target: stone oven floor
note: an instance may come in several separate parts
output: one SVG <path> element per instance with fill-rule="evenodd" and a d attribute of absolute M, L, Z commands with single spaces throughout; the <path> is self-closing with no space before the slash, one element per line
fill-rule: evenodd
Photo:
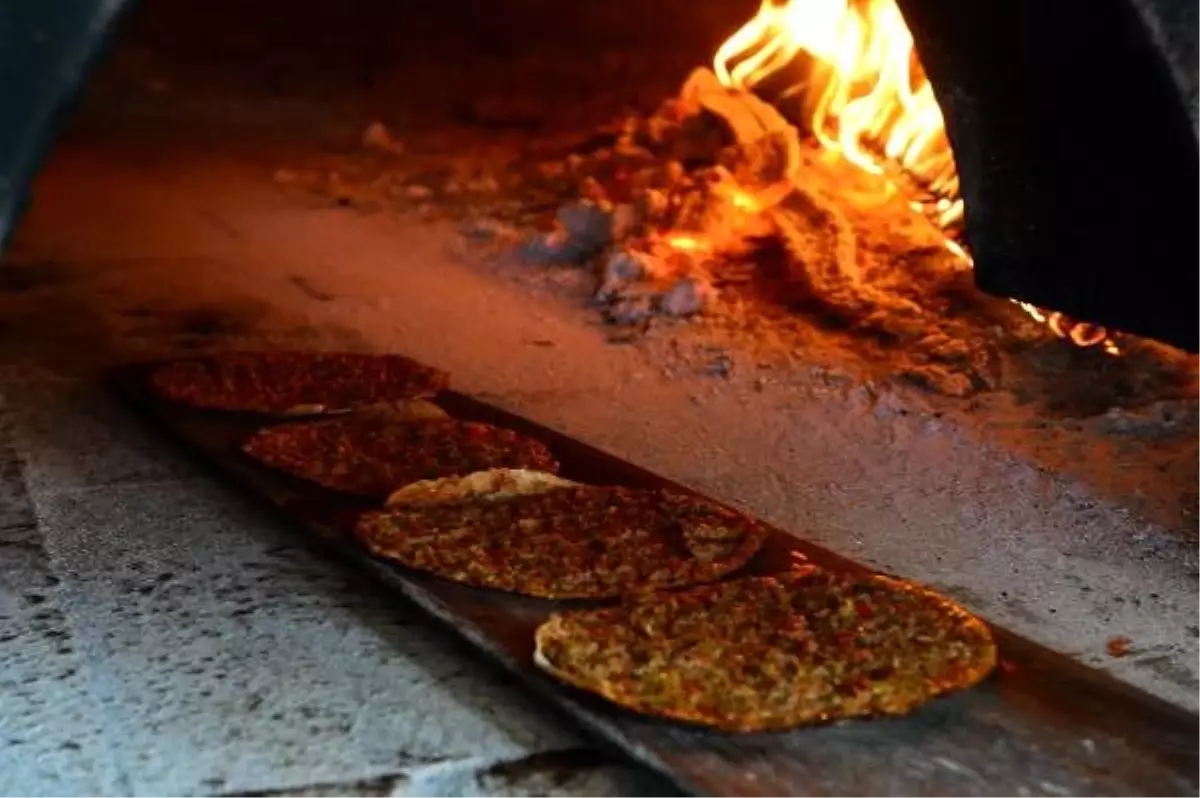
<path fill-rule="evenodd" d="M 0 736 L 0 794 L 179 794 L 203 793 L 663 795 L 671 789 L 651 775 L 591 752 L 569 727 L 406 605 L 393 601 L 306 549 L 300 539 L 197 469 L 102 392 L 95 379 L 103 367 L 135 358 L 231 345 L 360 346 L 405 352 L 452 371 L 460 388 L 753 511 L 763 518 L 861 561 L 938 586 L 988 618 L 1195 711 L 1197 702 L 1196 452 L 1156 460 L 1154 438 L 1053 421 L 979 425 L 910 394 L 872 390 L 821 369 L 725 376 L 670 366 L 642 347 L 614 345 L 581 305 L 463 259 L 450 226 L 310 202 L 280 191 L 266 162 L 253 167 L 210 141 L 178 146 L 92 132 L 59 147 L 0 276 Z M 1012 440 L 1048 435 L 1059 459 Z M 1129 638 L 1128 656 L 1111 656 L 1110 640 Z M 1060 462 L 1107 460 L 1111 467 L 1070 468 Z"/>

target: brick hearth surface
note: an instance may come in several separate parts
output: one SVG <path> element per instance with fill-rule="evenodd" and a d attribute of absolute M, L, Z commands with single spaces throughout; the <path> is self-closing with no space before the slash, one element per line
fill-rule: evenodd
<path fill-rule="evenodd" d="M 130 359 L 219 345 L 365 346 L 409 353 L 452 371 L 460 387 L 733 503 L 849 556 L 936 585 L 988 618 L 1193 710 L 1197 703 L 1195 504 L 1175 506 L 1154 492 L 1153 474 L 1141 498 L 1044 465 L 940 414 L 803 370 L 766 382 L 701 373 L 668 375 L 637 348 L 608 343 L 582 307 L 507 281 L 449 255 L 454 233 L 443 227 L 325 205 L 306 207 L 278 193 L 268 168 L 252 170 L 198 146 L 165 154 L 103 138 L 58 149 L 0 280 L 0 787 L 0 793 L 161 794 L 229 793 L 662 795 L 670 788 L 649 774 L 595 753 L 561 721 L 411 608 L 308 550 L 296 535 L 202 473 L 104 392 L 96 379 L 104 367 Z M 1130 638 L 1130 655 L 1111 657 L 1105 644 L 1115 636 Z"/>

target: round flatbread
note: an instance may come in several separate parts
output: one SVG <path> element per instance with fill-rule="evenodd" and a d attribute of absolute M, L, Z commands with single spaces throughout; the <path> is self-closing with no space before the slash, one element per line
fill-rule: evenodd
<path fill-rule="evenodd" d="M 446 373 L 398 355 L 376 355 L 349 353 L 285 352 L 238 352 L 166 363 L 155 368 L 149 376 L 149 386 L 154 393 L 167 400 L 192 407 L 276 415 L 314 414 L 344 410 L 369 404 L 430 396 L 446 388 L 450 379 Z"/>
<path fill-rule="evenodd" d="M 473 473 L 463 476 L 419 481 L 403 487 L 393 493 L 384 504 L 388 507 L 415 507 L 436 504 L 460 503 L 476 501 L 503 501 L 525 495 L 532 495 L 566 487 L 573 487 L 579 484 L 550 473 L 525 469 L 497 468 Z"/>
<path fill-rule="evenodd" d="M 555 473 L 559 466 L 543 443 L 513 431 L 481 423 L 448 420 L 410 422 L 385 408 L 374 408 L 370 411 L 325 420 L 281 424 L 261 429 L 243 445 L 243 451 L 252 458 L 277 469 L 337 491 L 384 500 L 397 489 L 418 481 L 465 475 L 493 468 L 519 468 Z"/>
<path fill-rule="evenodd" d="M 617 596 L 641 590 L 697 584 L 717 579 L 743 567 L 759 549 L 766 533 L 756 521 L 706 500 L 667 491 L 577 485 L 504 500 L 394 508 L 365 514 L 356 528 L 360 540 L 376 555 L 462 583 L 546 598 L 593 598 Z"/>
<path fill-rule="evenodd" d="M 638 712 L 738 732 L 773 730 L 854 717 L 908 714 L 939 694 L 976 685 L 994 669 L 997 651 L 988 627 L 955 603 L 927 589 L 883 577 L 853 577 L 806 567 L 784 576 L 740 579 L 685 591 L 641 597 L 620 607 L 556 614 L 536 630 L 536 663 L 559 679 Z"/>

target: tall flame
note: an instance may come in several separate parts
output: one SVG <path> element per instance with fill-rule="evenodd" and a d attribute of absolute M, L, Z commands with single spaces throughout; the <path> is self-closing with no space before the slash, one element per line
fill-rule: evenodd
<path fill-rule="evenodd" d="M 797 69 L 796 79 L 783 93 L 807 95 L 811 117 L 807 123 L 822 145 L 839 153 L 866 171 L 880 174 L 885 161 L 892 161 L 920 180 L 936 197 L 931 209 L 936 220 L 945 228 L 960 220 L 962 213 L 955 164 L 935 95 L 917 60 L 912 37 L 894 0 L 792 0 L 788 2 L 764 1 L 757 14 L 716 51 L 713 70 L 724 85 L 748 91 L 790 67 L 803 52 L 816 62 L 806 75 Z"/>
<path fill-rule="evenodd" d="M 895 0 L 764 0 L 756 15 L 719 46 L 714 58 L 714 72 L 724 86 L 750 92 L 769 79 L 784 83 L 780 96 L 804 96 L 807 119 L 803 120 L 823 147 L 838 152 L 864 170 L 881 175 L 889 163 L 897 165 L 919 182 L 932 198 L 912 205 L 947 233 L 946 246 L 970 264 L 970 257 L 952 237 L 964 214 L 957 172 L 939 104 L 917 57 L 912 37 Z M 1044 322 L 1057 334 L 1083 347 L 1103 343 L 1105 350 L 1115 354 L 1118 350 L 1101 327 L 1073 324 L 1060 314 L 1041 311 L 1026 303 L 1017 302 L 1031 317 Z M 811 61 L 808 69 L 797 69 L 797 60 L 806 57 Z"/>

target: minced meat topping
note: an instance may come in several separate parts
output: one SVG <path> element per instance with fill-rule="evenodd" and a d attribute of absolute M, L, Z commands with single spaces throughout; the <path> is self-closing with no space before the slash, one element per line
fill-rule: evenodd
<path fill-rule="evenodd" d="M 995 666 L 997 652 L 988 627 L 961 607 L 927 589 L 883 577 L 858 577 L 835 574 L 808 567 L 784 576 L 741 579 L 685 591 L 641 597 L 620 607 L 557 614 L 537 630 L 537 663 L 560 679 L 637 711 L 732 731 L 768 730 L 870 715 L 899 715 L 911 712 L 937 695 L 978 684 Z"/>
<path fill-rule="evenodd" d="M 529 469 L 553 473 L 559 469 L 556 461 L 543 443 L 513 431 L 482 423 L 451 420 L 406 422 L 398 421 L 386 412 L 376 411 L 317 421 L 280 424 L 260 430 L 243 447 L 244 453 L 265 464 L 340 492 L 384 499 L 397 489 L 417 481 L 464 475 L 493 468 Z"/>
<path fill-rule="evenodd" d="M 374 403 L 431 395 L 446 388 L 449 380 L 446 373 L 401 356 L 346 353 L 262 352 L 239 352 L 164 364 L 154 370 L 149 377 L 150 388 L 160 396 L 171 401 L 194 407 L 269 414 L 287 413 L 298 408 L 341 410 Z"/>
<path fill-rule="evenodd" d="M 358 536 L 374 554 L 459 582 L 546 598 L 577 598 L 617 596 L 640 590 L 691 585 L 715 580 L 744 566 L 761 546 L 765 530 L 752 519 L 703 499 L 666 491 L 592 486 L 567 487 L 501 501 L 395 509 L 365 515 L 358 525 Z"/>

